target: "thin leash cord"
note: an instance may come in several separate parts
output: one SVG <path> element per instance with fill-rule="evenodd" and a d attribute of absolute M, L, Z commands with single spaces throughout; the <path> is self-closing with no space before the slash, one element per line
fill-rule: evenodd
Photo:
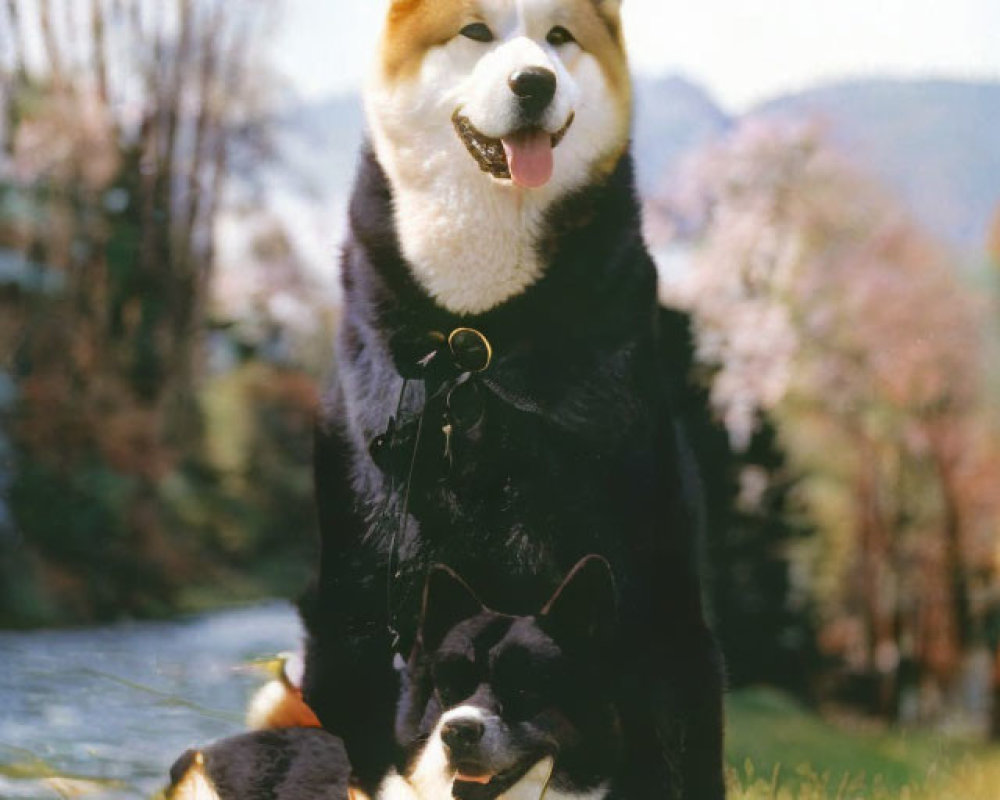
<path fill-rule="evenodd" d="M 387 627 L 393 638 L 393 646 L 398 645 L 399 634 L 395 627 L 393 618 L 392 589 L 396 577 L 395 564 L 399 537 L 406 524 L 412 484 L 427 408 L 426 400 L 419 416 L 407 476 L 404 484 L 403 501 L 392 534 L 387 562 L 386 581 L 386 597 Z M 390 488 L 379 517 L 384 519 L 395 490 L 395 479 L 390 477 Z M 397 406 L 396 419 L 399 420 L 405 392 L 409 381 L 404 378 Z M 394 441 L 395 429 L 390 436 L 390 450 Z"/>
<path fill-rule="evenodd" d="M 393 531 L 387 566 L 387 611 L 389 615 L 391 633 L 398 638 L 398 633 L 392 623 L 393 612 L 392 607 L 392 585 L 397 576 L 393 566 L 396 556 L 399 536 L 407 522 L 408 509 L 413 475 L 422 433 L 425 414 L 422 412 L 418 420 L 418 425 L 406 481 L 404 485 L 403 501 L 397 521 Z"/>
<path fill-rule="evenodd" d="M 393 646 L 399 643 L 399 634 L 395 627 L 392 597 L 392 589 L 396 576 L 395 572 L 396 558 L 400 535 L 406 524 L 413 478 L 428 406 L 431 401 L 446 393 L 448 386 L 440 386 L 433 395 L 425 398 L 419 417 L 403 492 L 403 501 L 392 532 L 386 568 L 386 599 L 387 629 L 393 639 Z M 387 446 L 391 453 L 394 446 L 406 392 L 411 379 L 403 378 L 395 413 L 395 423 L 389 435 Z M 390 473 L 386 497 L 378 513 L 378 520 L 386 520 L 395 493 L 396 483 L 394 474 Z"/>
<path fill-rule="evenodd" d="M 552 778 L 553 772 L 554 774 L 555 759 L 553 758 L 550 765 L 548 774 L 543 784 L 538 800 L 545 800 Z"/>
<path fill-rule="evenodd" d="M 398 635 L 392 626 L 391 593 L 393 566 L 398 529 L 393 531 L 387 564 L 386 583 L 386 595 L 387 627 L 394 638 Z M 387 447 L 390 453 L 394 447 L 396 431 L 409 382 L 409 378 L 403 378 L 397 402 L 394 418 L 395 422 L 389 436 Z M 389 480 L 385 498 L 376 518 L 380 521 L 386 519 L 395 491 L 395 477 L 394 472 L 390 471 Z"/>

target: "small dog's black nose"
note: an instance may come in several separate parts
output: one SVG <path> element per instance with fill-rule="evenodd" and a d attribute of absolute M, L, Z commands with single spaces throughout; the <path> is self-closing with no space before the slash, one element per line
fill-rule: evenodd
<path fill-rule="evenodd" d="M 464 717 L 451 720 L 444 724 L 441 731 L 441 738 L 446 747 L 453 753 L 460 753 L 467 752 L 476 746 L 482 738 L 485 730 L 483 723 L 478 719 L 471 717 Z"/>
<path fill-rule="evenodd" d="M 545 67 L 529 67 L 517 71 L 511 74 L 508 80 L 509 85 L 514 94 L 518 97 L 521 108 L 525 113 L 536 115 L 544 110 L 551 102 L 556 92 L 557 82 L 555 73 Z"/>

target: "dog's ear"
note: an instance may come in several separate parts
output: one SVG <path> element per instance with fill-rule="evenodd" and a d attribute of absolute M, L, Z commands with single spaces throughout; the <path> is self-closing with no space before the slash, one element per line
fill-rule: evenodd
<path fill-rule="evenodd" d="M 612 37 L 622 45 L 622 29 L 621 8 L 623 0 L 591 0 L 598 15 L 603 21 Z"/>
<path fill-rule="evenodd" d="M 431 569 L 425 584 L 419 630 L 419 643 L 425 652 L 437 648 L 447 633 L 460 622 L 483 611 L 483 604 L 462 578 L 449 568 L 443 565 L 436 565 Z"/>
<path fill-rule="evenodd" d="M 595 555 L 589 555 L 576 564 L 543 609 L 539 617 L 542 627 L 561 643 L 576 647 L 602 646 L 607 644 L 613 636 L 617 621 L 617 604 L 615 584 L 611 566 L 605 558 Z"/>
<path fill-rule="evenodd" d="M 599 11 L 606 13 L 617 15 L 621 13 L 620 12 L 623 0 L 593 0 Z"/>

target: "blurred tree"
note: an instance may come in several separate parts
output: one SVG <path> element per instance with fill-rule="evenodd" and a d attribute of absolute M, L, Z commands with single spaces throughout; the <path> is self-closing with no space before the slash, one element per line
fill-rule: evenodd
<path fill-rule="evenodd" d="M 973 594 L 977 574 L 992 573 L 992 561 L 981 561 L 975 537 L 995 535 L 995 514 L 985 526 L 966 474 L 993 467 L 981 445 L 991 428 L 983 409 L 983 311 L 961 284 L 947 256 L 923 235 L 875 185 L 858 174 L 808 125 L 752 121 L 695 161 L 673 197 L 656 204 L 684 220 L 673 228 L 700 231 L 687 274 L 673 284 L 673 298 L 695 317 L 699 360 L 713 368 L 711 394 L 737 450 L 748 450 L 764 417 L 775 425 L 799 484 L 793 493 L 822 533 L 812 547 L 812 573 L 821 626 L 820 642 L 867 685 L 871 708 L 890 717 L 899 712 L 902 689 L 913 691 L 931 679 L 943 685 L 953 678 L 977 631 Z"/>
<path fill-rule="evenodd" d="M 994 212 L 992 224 L 988 233 L 987 244 L 987 252 L 995 268 L 1000 271 L 1000 205 L 999 203 L 995 212 Z"/>
<path fill-rule="evenodd" d="M 200 458 L 203 432 L 197 391 L 202 367 L 202 331 L 215 259 L 216 223 L 227 196 L 239 188 L 233 177 L 248 173 L 267 158 L 267 75 L 260 51 L 277 5 L 263 0 L 233 4 L 218 0 L 7 0 L 0 8 L 0 70 L 4 158 L 0 155 L 0 245 L 63 279 L 63 290 L 55 295 L 18 297 L 13 303 L 23 324 L 1 367 L 13 373 L 20 393 L 12 425 L 20 463 L 11 500 L 26 546 L 6 572 L 16 578 L 0 590 L 0 617 L 89 619 L 166 610 L 177 587 L 199 566 L 197 543 L 166 527 L 164 480 Z M 56 600 L 30 596 L 30 573 L 41 574 Z"/>

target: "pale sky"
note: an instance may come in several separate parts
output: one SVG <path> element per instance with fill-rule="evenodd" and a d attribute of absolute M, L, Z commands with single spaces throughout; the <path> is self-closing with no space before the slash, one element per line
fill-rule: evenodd
<path fill-rule="evenodd" d="M 626 35 L 635 72 L 648 74 L 681 73 L 705 85 L 725 107 L 736 111 L 785 91 L 858 75 L 951 77 L 1000 80 L 1000 0 L 673 0 L 623 0 Z M 302 95 L 311 99 L 359 87 L 372 53 L 387 0 L 287 0 L 289 11 L 275 38 L 276 61 Z"/>

